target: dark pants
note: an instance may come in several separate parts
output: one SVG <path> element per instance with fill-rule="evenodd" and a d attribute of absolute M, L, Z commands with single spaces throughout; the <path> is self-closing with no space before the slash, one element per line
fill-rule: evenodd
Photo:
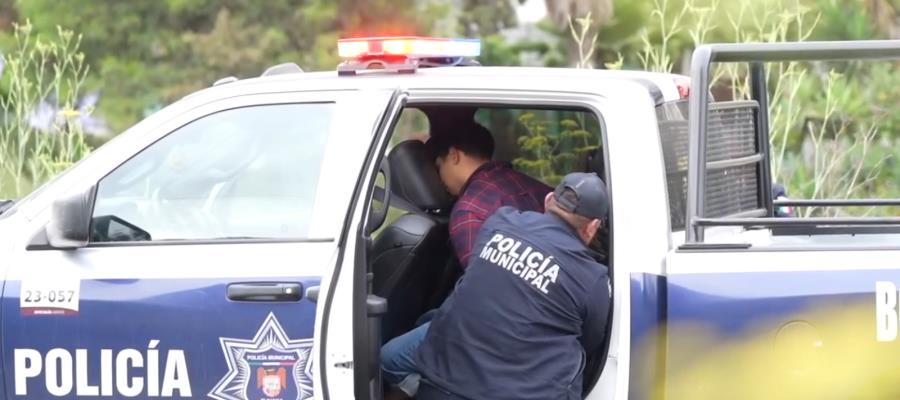
<path fill-rule="evenodd" d="M 431 384 L 427 381 L 423 379 L 420 384 L 418 392 L 416 396 L 416 400 L 467 400 L 464 398 L 453 394 L 437 387 Z"/>

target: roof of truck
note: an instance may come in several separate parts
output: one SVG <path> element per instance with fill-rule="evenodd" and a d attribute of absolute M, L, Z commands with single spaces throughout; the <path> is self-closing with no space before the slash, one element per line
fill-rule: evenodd
<path fill-rule="evenodd" d="M 685 83 L 687 78 L 682 75 L 641 71 L 529 67 L 492 67 L 469 66 L 465 67 L 447 67 L 421 68 L 412 73 L 401 73 L 384 70 L 367 71 L 355 76 L 340 76 L 336 71 L 287 73 L 244 79 L 223 83 L 197 93 L 222 89 L 254 91 L 249 87 L 260 85 L 278 85 L 285 90 L 354 90 L 403 88 L 410 89 L 436 89 L 507 90 L 511 89 L 570 92 L 596 92 L 606 86 L 614 87 L 615 82 L 626 81 L 643 85 L 658 104 L 681 99 L 677 82 Z"/>

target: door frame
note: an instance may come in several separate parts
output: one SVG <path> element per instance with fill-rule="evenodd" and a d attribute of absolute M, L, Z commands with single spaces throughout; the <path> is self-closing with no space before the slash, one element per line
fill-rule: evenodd
<path fill-rule="evenodd" d="M 548 107 L 577 108 L 588 110 L 594 113 L 600 123 L 607 185 L 611 197 L 609 219 L 611 232 L 609 261 L 612 266 L 615 253 L 614 201 L 612 201 L 612 171 L 610 167 L 608 128 L 603 110 L 611 107 L 603 96 L 585 93 L 565 93 L 545 91 L 440 89 L 409 89 L 405 94 L 405 104 L 394 104 L 387 131 L 381 130 L 372 149 L 378 153 L 370 154 L 366 179 L 366 196 L 358 203 L 354 200 L 355 214 L 351 224 L 345 228 L 345 232 L 357 232 L 354 238 L 348 238 L 343 249 L 355 248 L 353 262 L 346 258 L 339 262 L 343 271 L 354 270 L 353 317 L 355 341 L 353 363 L 354 373 L 359 369 L 368 375 L 373 360 L 369 360 L 363 344 L 369 340 L 365 309 L 365 302 L 368 294 L 367 269 L 363 224 L 371 207 L 374 179 L 378 172 L 378 163 L 382 158 L 393 131 L 393 125 L 405 105 L 442 104 L 479 104 L 528 108 Z M 602 398 L 615 394 L 620 398 L 627 394 L 630 347 L 629 322 L 630 287 L 628 271 L 624 270 L 614 275 L 613 298 L 610 316 L 612 323 L 607 325 L 608 337 L 604 366 L 591 393 Z M 356 399 L 378 399 L 370 393 L 368 383 L 364 384 L 361 376 L 355 380 L 356 387 L 354 394 Z M 366 355 L 365 361 L 360 361 L 356 354 Z"/>
<path fill-rule="evenodd" d="M 392 128 L 406 99 L 406 93 L 399 88 L 390 92 L 385 108 L 371 107 L 372 102 L 385 97 L 385 90 L 378 93 L 376 98 L 361 102 L 360 112 L 377 113 L 371 139 L 365 153 L 353 158 L 361 161 L 358 175 L 350 197 L 350 205 L 346 207 L 335 256 L 335 266 L 331 274 L 326 274 L 322 279 L 315 335 L 316 343 L 314 350 L 318 364 L 314 387 L 317 399 L 329 399 L 366 398 L 369 393 L 368 384 L 361 384 L 367 380 L 369 368 L 356 362 L 356 354 L 364 350 L 368 335 L 367 316 L 365 304 L 367 290 L 356 290 L 361 286 L 367 289 L 364 263 L 361 283 L 357 277 L 358 262 L 360 247 L 365 247 L 361 237 L 365 222 L 369 219 L 369 201 L 359 201 L 364 198 L 371 198 L 381 159 L 375 154 L 382 154 L 387 145 L 386 134 Z M 362 307 L 355 306 L 357 302 L 362 302 Z"/>

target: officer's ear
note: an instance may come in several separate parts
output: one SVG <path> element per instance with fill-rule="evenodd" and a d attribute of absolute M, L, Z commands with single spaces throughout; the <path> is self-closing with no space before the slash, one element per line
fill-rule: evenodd
<path fill-rule="evenodd" d="M 549 210 L 553 201 L 553 192 L 549 192 L 545 197 L 544 202 L 544 208 L 545 210 Z"/>
<path fill-rule="evenodd" d="M 593 219 L 587 224 L 583 228 L 581 234 L 587 244 L 594 240 L 599 231 L 602 226 L 602 221 L 598 219 Z"/>

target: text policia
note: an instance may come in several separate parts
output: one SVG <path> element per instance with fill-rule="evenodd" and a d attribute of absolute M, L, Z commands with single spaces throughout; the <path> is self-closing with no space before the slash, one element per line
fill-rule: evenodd
<path fill-rule="evenodd" d="M 184 351 L 179 349 L 170 349 L 164 353 L 164 358 L 160 360 L 159 340 L 150 340 L 145 352 L 135 349 L 124 349 L 117 352 L 111 349 L 102 349 L 92 354 L 86 349 L 75 349 L 74 356 L 68 349 L 54 348 L 42 355 L 37 349 L 14 349 L 15 369 L 15 395 L 24 396 L 29 394 L 27 388 L 29 380 L 37 378 L 43 374 L 47 392 L 54 396 L 69 396 L 73 394 L 79 397 L 89 396 L 133 397 L 141 395 L 152 397 L 190 397 L 192 393 Z M 99 357 L 100 377 L 89 377 L 89 361 L 90 357 Z"/>

